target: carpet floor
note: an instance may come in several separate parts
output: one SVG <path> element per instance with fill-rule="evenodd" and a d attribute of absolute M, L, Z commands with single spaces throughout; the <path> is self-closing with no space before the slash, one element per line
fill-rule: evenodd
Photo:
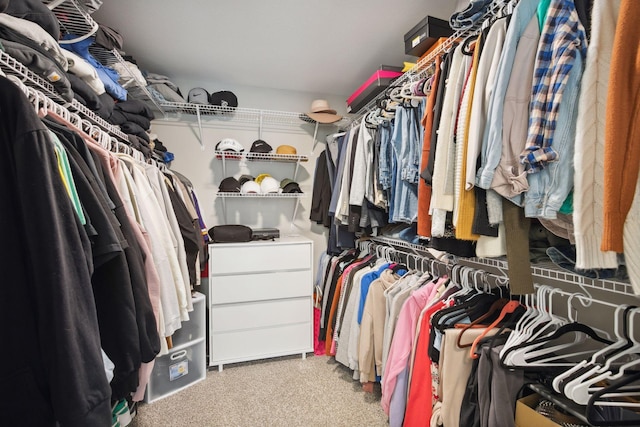
<path fill-rule="evenodd" d="M 323 427 L 334 426 L 365 427 L 388 426 L 387 419 L 380 405 L 380 389 L 377 383 L 373 393 L 364 392 L 359 382 L 353 380 L 351 371 L 331 358 L 323 356 L 308 356 L 306 360 L 294 356 L 260 361 L 226 365 L 222 373 L 212 369 L 207 374 L 206 379 L 180 392 L 150 404 L 139 404 L 137 414 L 130 427 L 223 426 L 227 427 L 282 426 L 312 426 Z"/>

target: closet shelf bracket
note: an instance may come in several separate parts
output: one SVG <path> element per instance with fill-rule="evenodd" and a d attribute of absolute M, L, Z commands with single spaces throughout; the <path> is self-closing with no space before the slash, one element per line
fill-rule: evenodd
<path fill-rule="evenodd" d="M 199 142 L 201 150 L 204 151 L 205 149 L 203 136 L 202 123 L 201 117 L 200 108 L 198 104 L 195 104 L 199 134 Z M 224 162 L 223 165 L 224 167 Z"/>
<path fill-rule="evenodd" d="M 319 124 L 318 122 L 315 122 L 315 127 L 313 137 L 313 142 L 312 147 L 311 154 L 314 154 L 317 143 L 317 136 Z"/>

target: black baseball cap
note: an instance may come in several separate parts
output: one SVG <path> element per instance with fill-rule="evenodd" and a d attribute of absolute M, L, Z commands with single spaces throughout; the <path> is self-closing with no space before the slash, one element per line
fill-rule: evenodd
<path fill-rule="evenodd" d="M 227 177 L 222 180 L 219 186 L 219 191 L 222 192 L 240 192 L 241 188 L 241 186 L 238 180 L 233 177 Z"/>
<path fill-rule="evenodd" d="M 235 94 L 229 91 L 220 91 L 209 94 L 209 104 L 224 107 L 234 108 L 238 107 L 238 100 Z"/>
<path fill-rule="evenodd" d="M 250 149 L 250 152 L 261 153 L 271 153 L 273 150 L 272 146 L 271 146 L 266 142 L 263 140 L 259 139 L 255 141 L 254 141 Z"/>
<path fill-rule="evenodd" d="M 302 193 L 302 191 L 299 186 L 299 184 L 291 179 L 287 178 L 281 181 L 280 186 L 282 188 L 282 192 L 285 193 Z"/>

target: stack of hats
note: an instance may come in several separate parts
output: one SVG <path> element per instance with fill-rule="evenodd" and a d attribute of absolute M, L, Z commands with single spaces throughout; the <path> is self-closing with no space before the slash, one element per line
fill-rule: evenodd
<path fill-rule="evenodd" d="M 206 105 L 212 105 L 222 107 L 226 109 L 232 110 L 239 106 L 237 97 L 233 92 L 227 91 L 220 91 L 209 94 L 204 88 L 198 87 L 190 90 L 188 96 L 188 102 L 190 103 Z"/>
<path fill-rule="evenodd" d="M 280 188 L 282 189 L 282 193 L 303 193 L 298 183 L 292 180 L 292 179 L 287 178 L 282 180 L 280 184 Z"/>
<path fill-rule="evenodd" d="M 261 194 L 275 193 L 279 193 L 280 189 L 279 182 L 269 174 L 263 173 L 256 177 L 255 181 L 260 184 Z"/>

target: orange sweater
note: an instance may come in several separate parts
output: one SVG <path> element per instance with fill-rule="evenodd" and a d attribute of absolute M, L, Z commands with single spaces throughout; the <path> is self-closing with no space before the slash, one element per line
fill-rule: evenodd
<path fill-rule="evenodd" d="M 430 153 L 430 147 L 432 128 L 434 120 L 434 109 L 437 91 L 437 87 L 440 76 L 441 57 L 437 56 L 435 60 L 435 71 L 431 85 L 431 91 L 428 96 L 425 108 L 425 113 L 422 120 L 422 124 L 424 128 L 421 162 L 420 167 L 422 171 L 427 165 Z M 431 217 L 429 214 L 431 195 L 431 186 L 427 186 L 423 179 L 419 179 L 418 188 L 418 208 L 417 231 L 418 236 L 425 237 L 431 237 Z"/>
<path fill-rule="evenodd" d="M 637 183 L 640 166 L 640 26 L 638 22 L 640 18 L 640 0 L 622 0 L 615 36 L 612 55 L 606 111 L 605 138 L 604 207 L 604 226 L 601 250 L 623 252 L 623 229 L 625 220 L 632 204 Z"/>

